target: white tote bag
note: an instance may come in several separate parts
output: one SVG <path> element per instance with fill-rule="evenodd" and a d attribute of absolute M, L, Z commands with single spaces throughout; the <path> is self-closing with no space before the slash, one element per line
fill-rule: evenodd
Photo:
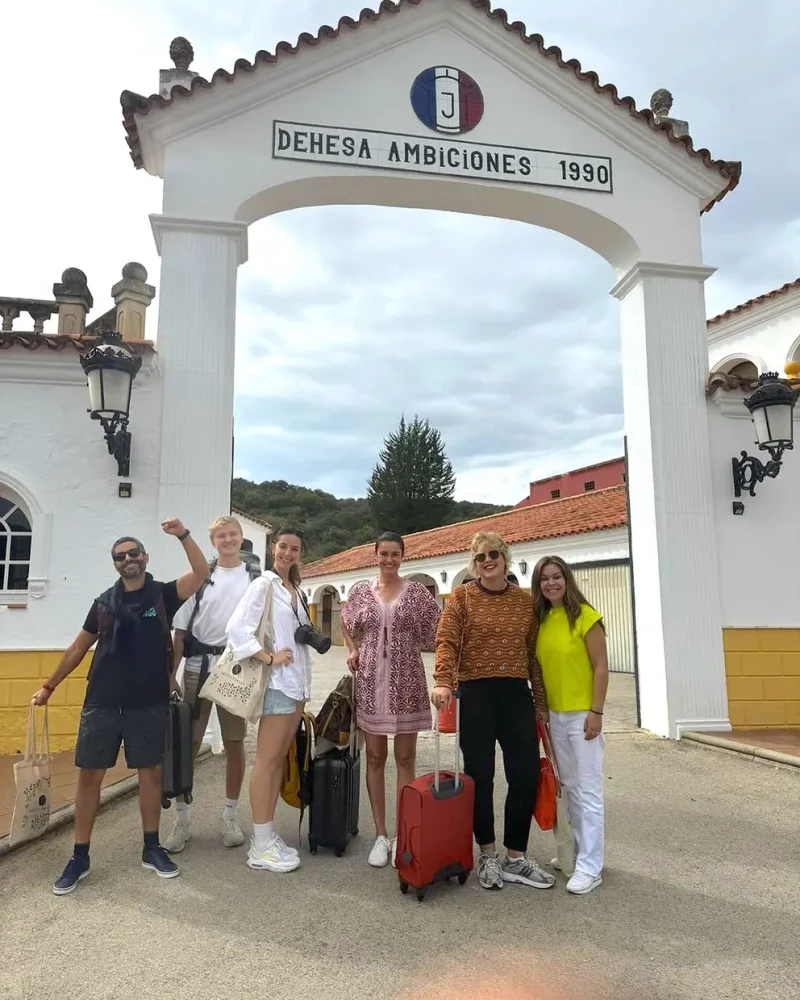
<path fill-rule="evenodd" d="M 237 660 L 229 644 L 223 653 L 212 667 L 199 695 L 236 716 L 254 722 L 261 718 L 264 698 L 272 668 L 254 657 Z M 265 602 L 256 637 L 263 650 L 267 652 L 273 651 L 274 643 L 272 632 L 273 591 L 271 582 L 266 589 Z"/>
<path fill-rule="evenodd" d="M 40 837 L 48 828 L 50 816 L 51 790 L 51 757 L 49 747 L 49 734 L 47 705 L 44 709 L 44 719 L 38 749 L 36 745 L 35 720 L 35 709 L 31 704 L 29 718 L 26 750 L 23 759 L 14 764 L 16 791 L 14 810 L 9 838 L 10 844 L 15 845 Z"/>

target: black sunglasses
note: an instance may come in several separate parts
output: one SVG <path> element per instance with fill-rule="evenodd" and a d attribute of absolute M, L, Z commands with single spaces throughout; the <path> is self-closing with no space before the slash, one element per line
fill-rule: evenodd
<path fill-rule="evenodd" d="M 482 552 L 475 555 L 475 562 L 481 564 L 487 560 L 487 558 L 491 561 L 495 561 L 500 558 L 501 553 L 497 550 L 491 550 L 487 553 Z"/>
<path fill-rule="evenodd" d="M 112 558 L 115 562 L 120 563 L 124 562 L 126 558 L 137 559 L 143 555 L 143 550 L 137 546 L 129 550 L 113 554 Z"/>

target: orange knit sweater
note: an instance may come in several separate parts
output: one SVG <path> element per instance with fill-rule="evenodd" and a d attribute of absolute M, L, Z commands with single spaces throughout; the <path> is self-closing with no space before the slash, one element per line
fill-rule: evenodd
<path fill-rule="evenodd" d="M 538 624 L 531 594 L 510 583 L 504 592 L 491 592 L 473 582 L 455 588 L 443 611 L 437 631 L 434 681 L 436 686 L 454 688 L 457 676 L 459 681 L 483 678 L 506 677 L 530 679 L 537 708 L 544 711 L 548 706 L 541 671 L 535 653 Z"/>

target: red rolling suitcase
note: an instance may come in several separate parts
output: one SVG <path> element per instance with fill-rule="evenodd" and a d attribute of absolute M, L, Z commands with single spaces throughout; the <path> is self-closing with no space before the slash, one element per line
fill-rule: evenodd
<path fill-rule="evenodd" d="M 463 886 L 473 868 L 473 831 L 474 785 L 472 779 L 459 771 L 459 752 L 460 706 L 457 701 L 456 712 L 455 764 L 453 771 L 440 771 L 440 740 L 438 713 L 435 713 L 435 771 L 416 779 L 401 791 L 398 822 L 397 867 L 401 891 L 405 894 L 410 887 L 415 888 L 418 901 L 423 900 L 428 886 L 456 877 Z M 453 695 L 458 700 L 458 691 Z"/>

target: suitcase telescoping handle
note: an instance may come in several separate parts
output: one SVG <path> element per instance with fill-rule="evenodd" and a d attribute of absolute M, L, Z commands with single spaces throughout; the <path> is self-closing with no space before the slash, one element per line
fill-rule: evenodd
<path fill-rule="evenodd" d="M 454 776 L 454 787 L 451 794 L 455 794 L 461 786 L 460 773 L 459 745 L 460 741 L 460 690 L 452 690 L 451 697 L 456 700 L 456 716 L 454 766 L 453 772 Z M 447 793 L 440 789 L 440 746 L 441 736 L 439 726 L 439 713 L 437 709 L 434 713 L 435 723 L 434 722 L 435 741 L 434 780 L 434 790 L 436 794 L 443 796 Z"/>

